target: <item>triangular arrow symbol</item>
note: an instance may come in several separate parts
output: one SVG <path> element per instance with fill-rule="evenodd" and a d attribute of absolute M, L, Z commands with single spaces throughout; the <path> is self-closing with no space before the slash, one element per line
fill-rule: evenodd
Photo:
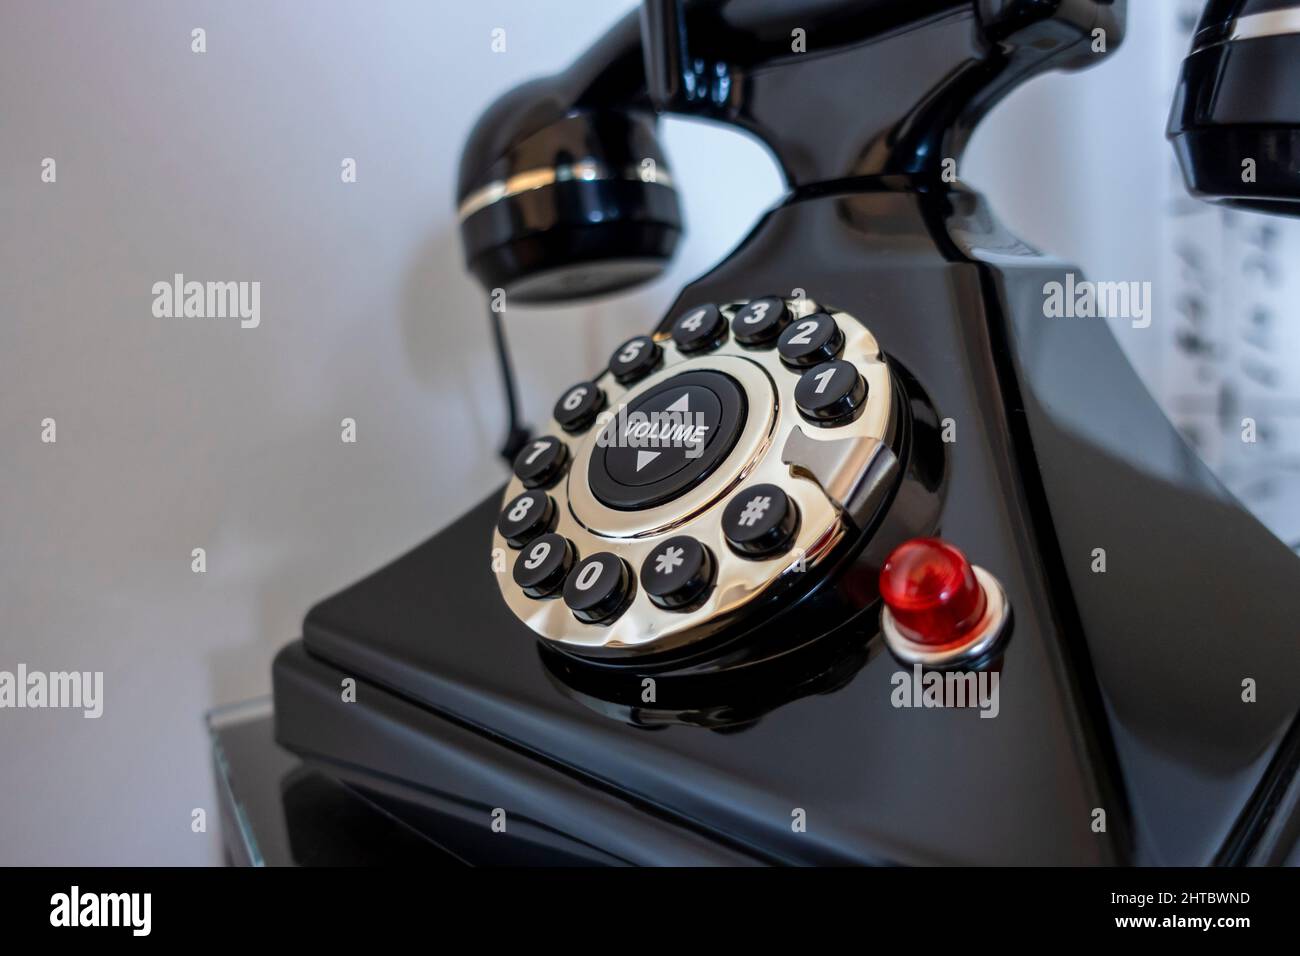
<path fill-rule="evenodd" d="M 639 472 L 648 464 L 657 458 L 661 453 L 657 451 L 648 451 L 642 450 L 638 452 L 635 471 Z"/>
<path fill-rule="evenodd" d="M 688 405 L 689 399 L 689 392 L 686 392 L 676 401 L 666 408 L 666 412 L 680 412 L 684 413 L 689 411 Z"/>

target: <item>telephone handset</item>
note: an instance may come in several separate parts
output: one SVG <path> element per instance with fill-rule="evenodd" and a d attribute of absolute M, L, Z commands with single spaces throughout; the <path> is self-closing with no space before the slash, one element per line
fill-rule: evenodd
<path fill-rule="evenodd" d="M 462 153 L 457 198 L 467 267 L 483 284 L 524 303 L 570 300 L 612 292 L 656 277 L 672 255 L 683 227 L 671 170 L 655 136 L 659 112 L 700 116 L 749 130 L 772 148 L 793 190 L 894 173 L 939 182 L 943 159 L 956 159 L 973 124 L 1000 96 L 1038 70 L 1089 65 L 1093 31 L 1103 31 L 1110 49 L 1122 41 L 1123 2 L 1019 2 L 1015 0 L 888 0 L 822 5 L 810 23 L 804 2 L 648 0 L 565 71 L 515 88 L 496 101 L 477 122 Z M 922 64 L 878 41 L 892 32 L 925 29 L 938 50 Z M 888 99 L 861 95 L 883 82 L 896 90 Z"/>
<path fill-rule="evenodd" d="M 612 292 L 656 277 L 673 254 L 683 226 L 670 168 L 656 138 L 656 115 L 665 112 L 705 117 L 752 132 L 772 148 L 794 192 L 891 173 L 938 183 L 946 162 L 955 162 L 976 121 L 1006 92 L 1041 70 L 1089 67 L 1121 44 L 1127 0 L 880 0 L 816 5 L 794 0 L 646 0 L 566 71 L 510 90 L 483 114 L 463 150 L 458 187 L 458 208 L 467 265 L 488 289 L 503 288 L 519 302 L 569 300 Z M 1300 148 L 1294 125 L 1300 116 L 1299 6 L 1290 0 L 1211 0 L 1200 23 L 1178 90 L 1169 129 L 1191 189 L 1206 198 L 1291 214 L 1300 198 L 1296 174 Z M 912 43 L 889 43 L 890 34 L 925 32 L 928 56 L 914 58 Z M 1257 162 L 1251 176 L 1242 176 L 1238 156 Z"/>
<path fill-rule="evenodd" d="M 470 860 L 615 862 L 1180 863 L 1267 861 L 1289 851 L 1270 813 L 1300 754 L 1300 664 L 1288 641 L 1300 612 L 1295 556 L 1241 509 L 1189 452 L 1173 470 L 1162 454 L 1182 442 L 1129 367 L 1104 322 L 1045 320 L 1043 290 L 1070 270 L 1011 237 L 953 174 L 974 125 L 1007 92 L 1039 71 L 1100 65 L 1123 41 L 1124 0 L 646 0 L 567 70 L 508 91 L 484 113 L 463 150 L 457 198 L 467 268 L 514 303 L 548 303 L 617 292 L 660 275 L 684 229 L 672 167 L 655 137 L 659 114 L 694 115 L 746 130 L 770 147 L 790 190 L 728 258 L 685 288 L 659 322 L 622 343 L 595 377 L 559 390 L 547 425 L 520 443 L 507 486 L 406 556 L 313 608 L 275 667 L 278 738 Z M 1209 200 L 1287 213 L 1300 209 L 1300 2 L 1225 0 L 1208 4 L 1183 73 L 1168 130 L 1191 190 Z M 927 707 L 934 674 L 1007 690 L 1002 704 Z M 510 805 L 511 840 L 476 841 L 480 810 Z M 1273 691 L 1244 709 L 1223 675 L 1267 675 Z M 812 807 L 818 826 L 792 834 L 790 807 Z M 336 707 L 339 679 L 364 683 L 355 703 Z M 1104 831 L 1086 825 L 1096 807 L 1109 813 Z"/>

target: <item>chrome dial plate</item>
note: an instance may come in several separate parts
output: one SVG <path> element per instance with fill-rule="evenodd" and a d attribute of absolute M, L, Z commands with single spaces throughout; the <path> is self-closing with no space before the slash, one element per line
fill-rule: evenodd
<path fill-rule="evenodd" d="M 878 457 L 892 426 L 895 410 L 890 372 L 870 331 L 846 312 L 830 312 L 845 337 L 840 357 L 854 365 L 868 386 L 865 404 L 853 420 L 838 426 L 813 425 L 796 409 L 794 391 L 802 371 L 784 366 L 775 347 L 747 348 L 728 336 L 721 346 L 703 353 L 681 354 L 669 334 L 654 336 L 664 355 L 661 368 L 626 389 L 606 370 L 596 381 L 609 400 L 596 422 L 578 436 L 567 433 L 552 419 L 544 433 L 568 443 L 573 457 L 565 477 L 549 491 L 558 505 L 555 532 L 572 542 L 579 560 L 601 550 L 619 555 L 630 565 L 634 591 L 629 603 L 610 621 L 594 625 L 577 620 L 562 598 L 534 599 L 517 586 L 510 571 L 522 551 L 510 548 L 498 530 L 492 538 L 500 592 L 513 613 L 544 639 L 581 656 L 629 657 L 672 650 L 712 635 L 738 619 L 757 600 L 785 586 L 796 590 L 801 576 L 823 562 L 854 530 L 849 498 Z M 736 445 L 703 481 L 670 502 L 638 511 L 617 510 L 601 504 L 588 485 L 588 467 L 606 423 L 637 398 L 679 374 L 695 370 L 721 371 L 742 386 L 749 408 Z M 792 543 L 783 553 L 764 559 L 743 558 L 729 547 L 722 526 L 722 510 L 737 490 L 760 483 L 778 484 L 797 506 L 801 521 Z M 688 610 L 668 610 L 653 604 L 635 580 L 643 563 L 665 538 L 687 533 L 707 546 L 716 560 L 716 581 L 704 597 Z M 787 300 L 793 323 L 822 309 L 806 298 Z M 517 477 L 506 488 L 503 504 L 526 490 Z M 728 325 L 746 300 L 720 306 Z"/>

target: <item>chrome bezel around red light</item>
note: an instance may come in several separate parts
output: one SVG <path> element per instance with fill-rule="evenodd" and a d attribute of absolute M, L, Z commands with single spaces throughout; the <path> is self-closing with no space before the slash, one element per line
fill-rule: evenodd
<path fill-rule="evenodd" d="M 986 597 L 985 611 L 979 622 L 958 640 L 942 645 L 922 643 L 914 638 L 909 630 L 899 625 L 887 605 L 882 605 L 881 618 L 882 630 L 887 644 L 894 655 L 905 663 L 934 667 L 948 666 L 985 657 L 992 651 L 1004 635 L 1009 615 L 1009 604 L 1001 584 L 991 573 L 976 565 L 971 565 L 976 578 Z"/>

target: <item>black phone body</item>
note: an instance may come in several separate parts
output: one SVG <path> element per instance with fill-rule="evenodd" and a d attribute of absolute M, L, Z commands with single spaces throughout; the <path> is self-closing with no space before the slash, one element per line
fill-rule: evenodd
<path fill-rule="evenodd" d="M 659 330 L 691 307 L 803 290 L 869 327 L 912 403 L 909 444 L 898 446 L 911 468 L 886 510 L 922 514 L 929 531 L 961 543 L 1001 581 L 1014 615 L 1010 638 L 984 674 L 997 679 L 997 706 L 926 707 L 921 670 L 905 666 L 885 648 L 874 594 L 832 619 L 816 601 L 790 602 L 763 621 L 764 640 L 788 637 L 788 648 L 711 673 L 683 669 L 658 673 L 653 700 L 642 696 L 645 673 L 581 661 L 541 641 L 503 602 L 489 545 L 502 505 L 499 491 L 411 552 L 315 607 L 274 667 L 277 739 L 469 862 L 1200 865 L 1279 861 L 1294 853 L 1300 829 L 1300 658 L 1293 640 L 1300 607 L 1296 556 L 1237 504 L 1177 434 L 1123 357 L 1104 318 L 1055 314 L 1048 301 L 1085 280 L 1072 266 L 1044 257 L 1005 232 L 978 196 L 915 164 L 987 104 L 959 83 L 961 109 L 939 109 L 943 97 L 867 109 L 896 135 L 852 175 L 802 185 L 798 169 L 815 170 L 843 132 L 823 115 L 823 136 L 777 136 L 794 189 L 721 264 L 682 290 Z M 971 38 L 965 11 L 945 4 L 932 29 L 887 34 L 875 64 L 915 63 L 908 76 L 930 77 Z M 777 103 L 782 85 L 753 71 L 750 104 Z M 969 75 L 1005 76 L 1016 54 L 995 54 L 995 66 L 968 65 Z M 787 122 L 754 106 L 764 126 Z"/>
<path fill-rule="evenodd" d="M 1294 555 L 1237 505 L 1179 438 L 1128 366 L 1104 320 L 1043 318 L 1043 287 L 1072 270 L 1035 254 L 997 228 L 974 195 L 884 191 L 821 197 L 773 209 L 729 260 L 681 293 L 683 306 L 800 285 L 866 318 L 890 357 L 924 384 L 940 418 L 954 421 L 940 528 L 956 541 L 977 542 L 980 560 L 1002 577 L 1017 618 L 1000 667 L 1001 712 L 987 719 L 978 708 L 922 710 L 893 706 L 898 674 L 911 672 L 882 650 L 872 607 L 850 622 L 831 657 L 741 688 L 701 689 L 678 710 L 601 697 L 599 680 L 565 677 L 576 665 L 546 648 L 501 602 L 487 545 L 501 502 L 496 494 L 411 553 L 311 610 L 301 640 L 281 653 L 275 675 L 279 740 L 352 780 L 430 815 L 430 827 L 485 842 L 467 858 L 526 861 L 554 850 L 593 862 L 773 861 L 808 863 L 1206 863 L 1261 852 L 1269 821 L 1254 811 L 1290 779 L 1300 662 L 1288 635 L 1300 611 Z M 518 841 L 492 840 L 491 812 L 500 807 L 517 825 Z M 1255 703 L 1242 702 L 1242 681 L 1253 676 L 1261 690 Z M 359 681 L 355 704 L 340 702 L 345 677 Z"/>

